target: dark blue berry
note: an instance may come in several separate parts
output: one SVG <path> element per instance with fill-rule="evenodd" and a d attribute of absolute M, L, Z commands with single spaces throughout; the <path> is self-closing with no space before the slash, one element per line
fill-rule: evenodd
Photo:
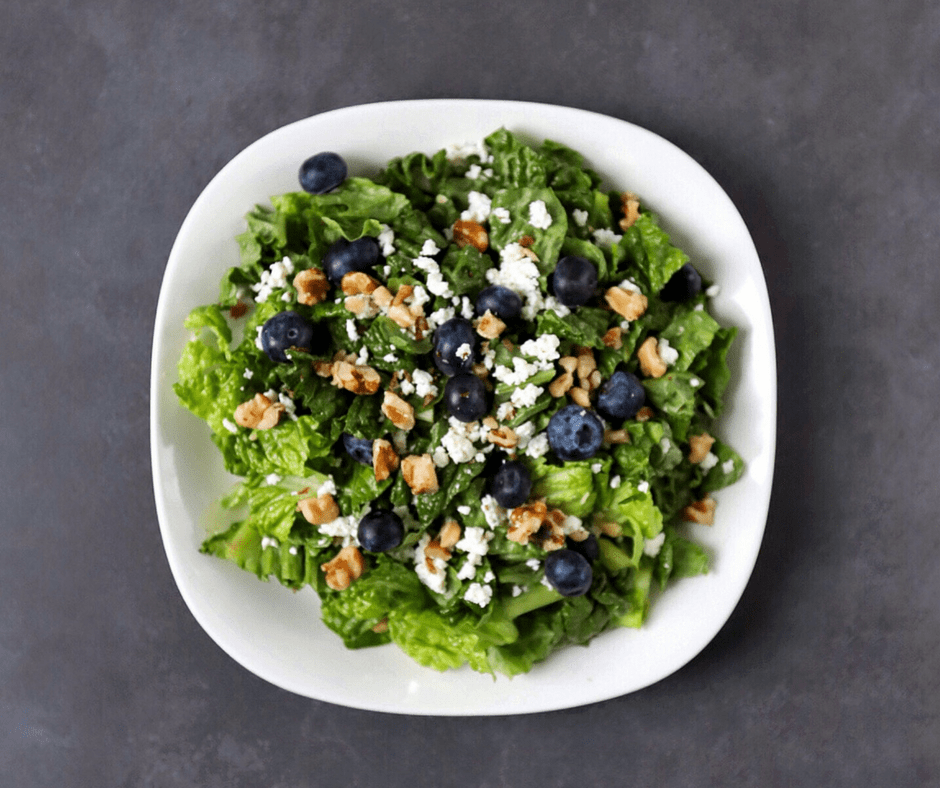
<path fill-rule="evenodd" d="M 645 391 L 640 381 L 633 373 L 617 370 L 600 386 L 595 406 L 598 412 L 605 418 L 611 421 L 620 421 L 634 417 L 645 401 Z"/>
<path fill-rule="evenodd" d="M 597 538 L 594 534 L 590 534 L 587 538 L 581 541 L 575 541 L 569 537 L 566 541 L 569 548 L 575 552 L 585 557 L 588 561 L 592 563 L 598 559 L 600 554 L 599 544 Z"/>
<path fill-rule="evenodd" d="M 476 346 L 477 335 L 470 321 L 462 317 L 455 317 L 440 325 L 434 332 L 432 343 L 432 357 L 435 364 L 445 375 L 451 376 L 471 371 L 474 361 L 474 350 Z M 471 353 L 467 354 L 464 345 L 468 345 Z"/>
<path fill-rule="evenodd" d="M 700 292 L 702 285 L 701 277 L 697 271 L 690 263 L 686 263 L 675 273 L 661 290 L 659 295 L 661 300 L 669 302 L 679 302 L 689 300 Z"/>
<path fill-rule="evenodd" d="M 558 458 L 564 461 L 588 459 L 594 455 L 602 445 L 604 432 L 603 422 L 593 412 L 575 404 L 571 404 L 562 408 L 551 417 L 547 429 L 549 444 Z"/>
<path fill-rule="evenodd" d="M 404 526 L 400 517 L 392 511 L 380 509 L 376 509 L 365 515 L 360 521 L 357 531 L 357 537 L 361 547 L 370 552 L 385 552 L 400 545 L 404 536 Z"/>
<path fill-rule="evenodd" d="M 366 439 L 358 438 L 348 433 L 343 433 L 342 438 L 343 444 L 346 451 L 352 459 L 365 465 L 373 465 L 373 441 Z"/>
<path fill-rule="evenodd" d="M 449 378 L 445 387 L 443 399 L 449 414 L 458 420 L 466 423 L 478 420 L 486 414 L 488 408 L 485 385 L 480 378 L 472 374 L 462 373 Z"/>
<path fill-rule="evenodd" d="M 285 311 L 277 314 L 268 319 L 262 327 L 260 338 L 263 350 L 271 360 L 282 363 L 291 361 L 285 351 L 294 348 L 311 352 L 318 350 L 323 343 L 317 341 L 315 326 L 295 311 Z"/>
<path fill-rule="evenodd" d="M 522 299 L 516 292 L 504 286 L 498 285 L 493 285 L 485 288 L 480 292 L 475 305 L 475 314 L 480 317 L 488 310 L 495 316 L 504 321 L 509 321 L 518 318 L 522 309 Z"/>
<path fill-rule="evenodd" d="M 324 194 L 338 187 L 347 178 L 347 165 L 343 158 L 336 153 L 328 152 L 321 152 L 304 161 L 299 172 L 299 178 L 301 186 L 305 191 L 314 194 Z"/>
<path fill-rule="evenodd" d="M 591 586 L 593 575 L 591 565 L 587 558 L 571 549 L 564 548 L 549 553 L 545 560 L 544 566 L 546 579 L 562 596 L 571 597 L 584 595 Z"/>
<path fill-rule="evenodd" d="M 332 244 L 323 257 L 322 264 L 328 279 L 333 285 L 340 285 L 343 277 L 348 273 L 355 272 L 365 272 L 370 273 L 380 258 L 380 250 L 377 240 L 370 236 L 364 236 L 351 242 L 341 238 Z"/>
<path fill-rule="evenodd" d="M 511 509 L 520 506 L 528 500 L 532 485 L 531 475 L 527 467 L 520 461 L 506 461 L 498 469 L 491 482 L 491 495 L 502 508 Z"/>
<path fill-rule="evenodd" d="M 598 281 L 598 276 L 596 266 L 585 258 L 577 256 L 567 256 L 559 260 L 552 276 L 552 287 L 558 301 L 566 306 L 579 306 L 585 304 L 594 294 Z"/>

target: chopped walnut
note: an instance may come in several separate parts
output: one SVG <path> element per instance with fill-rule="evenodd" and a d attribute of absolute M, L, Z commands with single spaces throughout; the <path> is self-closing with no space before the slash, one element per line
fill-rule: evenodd
<path fill-rule="evenodd" d="M 524 545 L 532 541 L 548 551 L 561 549 L 565 545 L 564 522 L 567 516 L 558 509 L 548 509 L 544 501 L 539 500 L 513 509 L 510 513 L 510 523 L 507 535 L 510 540 Z"/>
<path fill-rule="evenodd" d="M 374 633 L 380 634 L 384 633 L 388 631 L 388 618 L 384 618 L 376 624 L 371 628 Z"/>
<path fill-rule="evenodd" d="M 324 572 L 327 586 L 334 590 L 339 591 L 345 590 L 352 582 L 360 577 L 365 570 L 365 561 L 359 549 L 353 545 L 349 545 L 340 550 L 338 554 L 331 560 L 320 565 L 320 569 Z"/>
<path fill-rule="evenodd" d="M 473 221 L 460 219 L 455 222 L 453 226 L 453 241 L 460 248 L 470 245 L 474 246 L 479 252 L 485 252 L 489 245 L 489 238 L 486 229 L 480 224 Z"/>
<path fill-rule="evenodd" d="M 624 216 L 619 222 L 620 229 L 625 231 L 631 227 L 639 217 L 639 201 L 638 196 L 630 192 L 625 192 L 621 194 L 621 205 Z"/>
<path fill-rule="evenodd" d="M 574 377 L 571 371 L 566 371 L 553 381 L 548 387 L 548 391 L 552 397 L 557 398 L 564 396 L 570 390 L 574 384 Z"/>
<path fill-rule="evenodd" d="M 402 304 L 394 304 L 388 308 L 388 317 L 401 327 L 406 329 L 414 327 L 416 323 L 416 317 L 406 305 Z"/>
<path fill-rule="evenodd" d="M 600 370 L 596 369 L 588 376 L 588 386 L 589 390 L 594 390 L 600 387 L 603 379 L 601 375 Z"/>
<path fill-rule="evenodd" d="M 575 373 L 578 367 L 578 359 L 573 356 L 565 356 L 560 359 L 558 363 L 566 372 Z"/>
<path fill-rule="evenodd" d="M 613 430 L 607 429 L 604 434 L 604 442 L 613 445 L 617 445 L 631 442 L 629 435 L 624 429 Z"/>
<path fill-rule="evenodd" d="M 340 512 L 334 497 L 330 494 L 324 494 L 316 497 L 311 497 L 298 501 L 296 509 L 301 513 L 306 521 L 314 525 L 321 525 L 332 522 L 340 516 Z"/>
<path fill-rule="evenodd" d="M 534 244 L 535 240 L 532 236 L 528 235 L 523 235 L 518 242 L 519 245 L 525 248 L 529 248 Z"/>
<path fill-rule="evenodd" d="M 603 534 L 615 538 L 623 535 L 622 528 L 618 523 L 609 521 L 602 521 L 596 525 Z"/>
<path fill-rule="evenodd" d="M 402 475 L 414 494 L 435 493 L 439 488 L 436 470 L 430 453 L 421 455 L 411 455 L 401 460 Z"/>
<path fill-rule="evenodd" d="M 381 385 L 381 378 L 375 369 L 365 365 L 355 365 L 345 361 L 341 361 L 333 363 L 333 373 L 332 384 L 358 395 L 370 395 L 376 393 Z"/>
<path fill-rule="evenodd" d="M 654 412 L 651 407 L 647 406 L 642 406 L 638 411 L 635 417 L 636 421 L 640 422 L 644 422 L 648 421 L 653 418 Z"/>
<path fill-rule="evenodd" d="M 622 349 L 623 345 L 622 334 L 623 332 L 620 326 L 615 326 L 608 330 L 602 338 L 602 341 L 605 346 L 617 350 Z"/>
<path fill-rule="evenodd" d="M 530 248 L 523 246 L 521 250 L 522 254 L 530 259 L 534 262 L 540 262 L 538 255 Z"/>
<path fill-rule="evenodd" d="M 690 452 L 688 456 L 689 461 L 694 464 L 702 462 L 708 454 L 715 442 L 715 438 L 706 433 L 689 437 Z"/>
<path fill-rule="evenodd" d="M 582 386 L 587 388 L 586 383 L 589 377 L 596 369 L 596 361 L 592 353 L 584 353 L 578 355 L 578 361 L 577 374 Z"/>
<path fill-rule="evenodd" d="M 239 300 L 237 303 L 230 307 L 229 312 L 230 317 L 234 320 L 239 319 L 247 313 L 249 309 L 249 304 Z"/>
<path fill-rule="evenodd" d="M 371 293 L 372 299 L 380 309 L 387 309 L 391 304 L 394 298 L 391 292 L 384 285 L 380 285 L 376 290 Z"/>
<path fill-rule="evenodd" d="M 292 283 L 297 292 L 297 299 L 298 303 L 309 306 L 313 306 L 325 300 L 329 291 L 330 284 L 325 274 L 321 269 L 314 267 L 298 272 L 294 278 Z"/>
<path fill-rule="evenodd" d="M 390 391 L 386 391 L 384 395 L 383 403 L 381 407 L 381 412 L 399 429 L 408 431 L 412 429 L 415 425 L 414 407 L 398 395 Z"/>
<path fill-rule="evenodd" d="M 281 413 L 287 409 L 281 402 L 274 403 L 264 394 L 258 393 L 250 400 L 240 404 L 235 410 L 234 419 L 237 424 L 243 427 L 257 429 L 271 429 L 278 423 Z"/>
<path fill-rule="evenodd" d="M 663 376 L 667 370 L 667 366 L 660 356 L 658 348 L 658 340 L 654 337 L 648 337 L 639 348 L 637 351 L 637 355 L 642 373 L 647 377 L 658 378 Z"/>
<path fill-rule="evenodd" d="M 461 527 L 455 520 L 449 520 L 444 523 L 441 529 L 438 539 L 442 547 L 449 548 L 454 547 L 461 538 Z"/>
<path fill-rule="evenodd" d="M 392 306 L 398 306 L 403 305 L 405 301 L 413 296 L 414 290 L 414 286 L 407 284 L 401 284 L 392 301 Z"/>
<path fill-rule="evenodd" d="M 611 287 L 606 292 L 604 298 L 608 305 L 625 319 L 629 321 L 635 320 L 644 314 L 648 305 L 648 300 L 645 295 L 618 287 Z"/>
<path fill-rule="evenodd" d="M 316 374 L 321 377 L 332 377 L 333 373 L 333 362 L 329 362 L 321 360 L 313 361 L 313 368 Z"/>
<path fill-rule="evenodd" d="M 345 308 L 353 314 L 359 319 L 366 320 L 376 316 L 380 310 L 370 295 L 360 294 L 347 296 L 344 302 Z"/>
<path fill-rule="evenodd" d="M 341 285 L 342 292 L 348 296 L 373 293 L 380 285 L 378 281 L 364 272 L 356 271 L 345 274 L 342 278 Z"/>
<path fill-rule="evenodd" d="M 508 449 L 514 448 L 518 442 L 518 437 L 514 430 L 507 426 L 503 426 L 491 430 L 486 434 L 486 439 L 489 443 L 494 444 L 503 448 Z"/>
<path fill-rule="evenodd" d="M 572 387 L 567 393 L 574 403 L 584 408 L 591 408 L 591 403 L 588 391 L 579 387 Z"/>
<path fill-rule="evenodd" d="M 426 558 L 432 561 L 436 559 L 447 561 L 451 558 L 452 554 L 450 549 L 442 545 L 439 539 L 433 539 L 424 547 L 424 553 Z"/>
<path fill-rule="evenodd" d="M 489 429 L 497 429 L 499 426 L 499 424 L 495 417 L 491 415 L 485 417 L 481 422 L 483 426 Z"/>
<path fill-rule="evenodd" d="M 692 503 L 682 509 L 682 514 L 684 519 L 690 522 L 707 525 L 713 525 L 714 521 L 714 514 L 717 504 L 716 500 L 707 495 L 704 499 Z"/>
<path fill-rule="evenodd" d="M 373 441 L 373 464 L 375 479 L 378 481 L 382 481 L 388 478 L 399 466 L 399 457 L 391 443 L 385 439 L 378 439 Z"/>
<path fill-rule="evenodd" d="M 478 334 L 486 339 L 496 339 L 506 328 L 506 323 L 494 315 L 488 308 L 485 313 L 475 323 L 475 328 Z"/>

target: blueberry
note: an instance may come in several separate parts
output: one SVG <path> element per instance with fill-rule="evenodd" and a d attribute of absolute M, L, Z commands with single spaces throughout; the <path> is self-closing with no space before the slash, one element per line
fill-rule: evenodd
<path fill-rule="evenodd" d="M 591 586 L 593 575 L 591 565 L 587 558 L 571 549 L 564 548 L 549 553 L 544 562 L 545 576 L 549 583 L 562 595 L 568 597 L 580 596 L 585 594 Z"/>
<path fill-rule="evenodd" d="M 272 361 L 283 363 L 291 361 L 284 351 L 294 348 L 311 352 L 317 350 L 322 343 L 317 341 L 315 326 L 295 311 L 285 311 L 277 314 L 268 319 L 262 327 L 260 339 L 264 351 Z"/>
<path fill-rule="evenodd" d="M 365 515 L 360 521 L 357 531 L 357 537 L 361 547 L 370 552 L 385 552 L 400 545 L 404 536 L 404 526 L 400 517 L 392 511 L 381 509 L 376 509 Z"/>
<path fill-rule="evenodd" d="M 525 503 L 529 496 L 532 485 L 531 475 L 527 467 L 520 461 L 506 461 L 498 469 L 491 482 L 491 493 L 493 497 L 500 506 L 507 509 L 513 509 Z"/>
<path fill-rule="evenodd" d="M 583 556 L 592 563 L 598 559 L 600 554 L 599 544 L 597 538 L 594 534 L 590 534 L 587 538 L 581 541 L 576 541 L 570 538 L 567 539 L 567 543 L 570 549 Z"/>
<path fill-rule="evenodd" d="M 450 415 L 462 422 L 470 422 L 478 420 L 486 414 L 488 408 L 485 385 L 480 378 L 472 374 L 462 373 L 449 378 L 445 387 L 444 396 L 444 402 Z"/>
<path fill-rule="evenodd" d="M 475 314 L 480 317 L 488 310 L 494 315 L 504 321 L 514 320 L 521 314 L 522 304 L 522 299 L 517 293 L 506 287 L 498 285 L 493 285 L 485 288 L 480 292 L 475 305 Z"/>
<path fill-rule="evenodd" d="M 702 285 L 701 276 L 690 263 L 686 263 L 673 275 L 660 292 L 659 296 L 661 300 L 671 302 L 679 302 L 689 300 L 700 292 Z"/>
<path fill-rule="evenodd" d="M 596 409 L 605 418 L 611 421 L 620 421 L 634 417 L 645 401 L 645 391 L 640 381 L 633 373 L 617 370 L 600 387 L 596 402 Z"/>
<path fill-rule="evenodd" d="M 348 433 L 343 433 L 342 438 L 343 444 L 346 451 L 352 459 L 365 465 L 373 465 L 373 441 L 366 439 L 358 438 Z"/>
<path fill-rule="evenodd" d="M 462 317 L 455 317 L 440 325 L 434 332 L 432 343 L 432 357 L 435 364 L 445 375 L 450 376 L 469 372 L 474 362 L 474 351 L 477 339 L 477 335 L 470 321 Z M 465 345 L 469 346 L 471 352 L 467 355 Z"/>
<path fill-rule="evenodd" d="M 336 153 L 328 152 L 321 152 L 305 160 L 300 168 L 299 177 L 301 187 L 307 192 L 314 194 L 324 194 L 338 187 L 347 178 L 347 165 L 343 158 Z"/>
<path fill-rule="evenodd" d="M 594 294 L 598 281 L 598 276 L 596 266 L 585 258 L 577 256 L 566 256 L 559 260 L 552 276 L 552 287 L 559 302 L 566 306 L 580 306 L 587 302 Z"/>
<path fill-rule="evenodd" d="M 552 416 L 547 427 L 548 441 L 555 454 L 563 461 L 588 459 L 596 453 L 603 443 L 604 425 L 595 413 L 575 404 L 571 404 L 562 408 Z"/>
<path fill-rule="evenodd" d="M 370 273 L 380 258 L 380 250 L 377 240 L 370 236 L 364 236 L 351 242 L 341 238 L 332 244 L 323 257 L 322 264 L 328 279 L 335 285 L 340 285 L 344 275 L 353 272 L 366 272 Z"/>

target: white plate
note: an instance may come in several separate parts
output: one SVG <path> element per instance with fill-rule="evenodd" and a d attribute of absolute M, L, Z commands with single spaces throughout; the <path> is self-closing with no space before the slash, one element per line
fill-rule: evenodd
<path fill-rule="evenodd" d="M 382 103 L 341 109 L 296 122 L 270 133 L 239 154 L 210 182 L 185 219 L 169 258 L 156 313 L 151 380 L 151 447 L 156 506 L 168 561 L 184 600 L 202 627 L 233 659 L 267 681 L 298 694 L 349 707 L 421 715 L 481 715 L 527 713 L 572 707 L 624 695 L 665 678 L 695 657 L 723 626 L 742 594 L 758 554 L 768 510 L 775 446 L 776 400 L 775 352 L 768 296 L 758 256 L 742 218 L 716 181 L 688 155 L 653 133 L 626 122 L 580 110 L 532 103 L 479 100 L 431 100 Z M 205 426 L 179 406 L 172 390 L 178 357 L 188 337 L 182 322 L 192 307 L 216 300 L 220 275 L 239 260 L 234 236 L 244 229 L 244 213 L 275 194 L 296 190 L 299 163 L 314 152 L 334 149 L 346 158 L 352 174 L 371 175 L 390 158 L 417 150 L 431 153 L 452 142 L 474 142 L 502 126 L 534 143 L 549 138 L 581 151 L 612 188 L 633 190 L 661 216 L 662 224 L 703 273 L 721 285 L 712 310 L 721 323 L 740 327 L 730 360 L 733 376 L 718 434 L 741 453 L 748 467 L 741 481 L 720 492 L 715 526 L 697 526 L 696 534 L 714 554 L 713 568 L 707 576 L 679 581 L 654 601 L 648 622 L 641 630 L 625 629 L 603 634 L 587 647 L 567 647 L 522 677 L 493 679 L 466 669 L 441 674 L 414 664 L 393 645 L 350 652 L 319 620 L 317 595 L 309 588 L 294 594 L 274 581 L 265 584 L 233 564 L 200 554 L 206 510 L 231 484 Z"/>

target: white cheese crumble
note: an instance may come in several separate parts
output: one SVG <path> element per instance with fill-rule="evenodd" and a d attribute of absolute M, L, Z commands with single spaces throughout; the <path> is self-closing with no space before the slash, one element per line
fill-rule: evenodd
<path fill-rule="evenodd" d="M 548 229 L 552 223 L 552 218 L 543 200 L 535 200 L 529 204 L 529 223 L 534 227 L 538 229 Z"/>
<path fill-rule="evenodd" d="M 504 508 L 499 505 L 493 497 L 489 495 L 485 495 L 481 500 L 481 508 L 487 523 L 491 528 L 495 528 L 505 523 L 508 519 L 508 513 Z"/>
<path fill-rule="evenodd" d="M 463 516 L 467 516 L 470 515 L 472 510 L 470 506 L 462 505 L 457 507 L 457 512 Z"/>
<path fill-rule="evenodd" d="M 537 458 L 544 456 L 549 450 L 548 434 L 543 432 L 532 438 L 525 449 L 525 454 L 530 457 Z"/>
<path fill-rule="evenodd" d="M 427 318 L 429 329 L 433 331 L 435 328 L 451 319 L 455 316 L 455 311 L 453 307 L 443 307 L 431 313 Z"/>
<path fill-rule="evenodd" d="M 350 545 L 358 546 L 358 518 L 351 516 L 341 516 L 328 523 L 318 526 L 319 531 L 322 535 L 334 538 L 340 538 L 344 547 Z"/>
<path fill-rule="evenodd" d="M 595 463 L 591 465 L 591 470 L 594 475 L 601 472 L 604 466 L 600 463 Z"/>
<path fill-rule="evenodd" d="M 475 576 L 476 570 L 482 563 L 489 550 L 489 542 L 493 537 L 493 533 L 486 531 L 483 527 L 471 526 L 464 529 L 461 539 L 455 544 L 455 549 L 468 554 L 466 561 L 457 574 L 459 579 L 469 579 Z"/>
<path fill-rule="evenodd" d="M 463 597 L 465 601 L 477 604 L 481 607 L 487 606 L 493 598 L 493 590 L 491 585 L 483 585 L 474 581 L 468 588 Z"/>
<path fill-rule="evenodd" d="M 724 474 L 731 474 L 734 470 L 734 459 L 730 459 L 722 464 L 721 469 Z"/>
<path fill-rule="evenodd" d="M 584 227 L 586 225 L 589 215 L 587 211 L 580 209 L 574 209 L 572 212 L 572 217 L 577 225 L 580 227 Z"/>
<path fill-rule="evenodd" d="M 645 539 L 643 550 L 644 554 L 651 557 L 656 557 L 659 553 L 665 540 L 665 533 L 661 531 L 658 535 L 652 538 Z"/>
<path fill-rule="evenodd" d="M 718 457 L 714 453 L 709 451 L 699 464 L 702 470 L 706 472 L 712 469 L 718 462 Z"/>
<path fill-rule="evenodd" d="M 504 421 L 512 418 L 515 412 L 514 406 L 509 402 L 504 402 L 498 406 L 496 414 L 497 421 Z"/>
<path fill-rule="evenodd" d="M 318 488 L 316 493 L 318 497 L 324 495 L 337 495 L 337 489 L 331 475 Z"/>
<path fill-rule="evenodd" d="M 393 353 L 389 353 L 384 356 L 382 360 L 387 363 L 391 364 L 395 364 L 399 361 L 398 357 Z"/>
<path fill-rule="evenodd" d="M 491 200 L 489 196 L 483 193 L 475 191 L 471 191 L 468 195 L 468 209 L 462 212 L 460 218 L 463 220 L 481 223 L 487 220 L 491 211 Z"/>
<path fill-rule="evenodd" d="M 556 335 L 547 333 L 541 335 L 535 339 L 526 340 L 520 347 L 520 352 L 524 355 L 534 357 L 541 362 L 541 369 L 549 369 L 553 368 L 552 362 L 561 357 L 558 348 L 560 344 L 560 338 Z"/>
<path fill-rule="evenodd" d="M 249 368 L 244 369 L 243 377 L 247 380 L 248 380 L 252 379 L 254 375 L 254 371 Z"/>
<path fill-rule="evenodd" d="M 533 406 L 544 390 L 542 387 L 530 384 L 522 388 L 517 388 L 512 393 L 510 399 L 513 405 L 520 409 Z"/>
<path fill-rule="evenodd" d="M 412 373 L 412 379 L 415 389 L 415 393 L 420 397 L 437 396 L 438 392 L 438 388 L 434 383 L 434 379 L 432 375 L 425 370 L 417 369 Z"/>
<path fill-rule="evenodd" d="M 258 302 L 262 302 L 267 300 L 274 290 L 286 288 L 288 281 L 287 277 L 294 271 L 293 263 L 286 255 L 281 261 L 273 263 L 270 268 L 262 272 L 260 282 L 251 286 L 256 294 L 254 299 Z"/>
<path fill-rule="evenodd" d="M 445 157 L 452 163 L 461 163 L 471 156 L 476 156 L 485 162 L 491 161 L 492 157 L 489 156 L 484 142 L 482 140 L 475 142 L 451 143 L 446 146 Z"/>
<path fill-rule="evenodd" d="M 431 540 L 430 534 L 425 533 L 414 548 L 413 555 L 415 566 L 415 572 L 423 584 L 436 593 L 443 593 L 446 587 L 447 573 L 447 563 L 441 558 L 428 558 L 425 553 L 425 548 Z M 427 565 L 430 560 L 431 566 Z"/>
<path fill-rule="evenodd" d="M 348 336 L 351 341 L 355 342 L 359 341 L 360 337 L 356 324 L 354 319 L 351 318 L 346 320 L 346 331 Z"/>
<path fill-rule="evenodd" d="M 420 252 L 420 256 L 425 257 L 432 257 L 442 251 L 432 239 L 426 239 L 423 244 L 422 248 Z"/>
<path fill-rule="evenodd" d="M 511 221 L 511 216 L 509 210 L 504 207 L 498 207 L 491 210 L 491 223 L 494 218 L 503 224 L 509 224 Z"/>
<path fill-rule="evenodd" d="M 538 571 L 541 566 L 541 562 L 535 558 L 527 559 L 525 563 L 527 567 L 533 571 Z"/>
<path fill-rule="evenodd" d="M 465 360 L 469 358 L 472 354 L 472 349 L 469 343 L 464 343 L 459 346 L 455 352 L 456 357 Z"/>
<path fill-rule="evenodd" d="M 637 484 L 637 489 L 639 492 L 646 493 L 650 490 L 650 486 L 648 481 L 642 481 Z"/>
<path fill-rule="evenodd" d="M 270 473 L 265 478 L 265 484 L 271 486 L 276 485 L 283 479 L 280 475 L 276 473 Z"/>
<path fill-rule="evenodd" d="M 602 248 L 609 248 L 620 241 L 622 236 L 609 229 L 602 228 L 593 231 L 592 235 L 596 245 Z"/>
<path fill-rule="evenodd" d="M 609 484 L 612 489 L 617 489 L 621 484 L 621 479 L 620 475 L 614 475 L 610 480 Z"/>
<path fill-rule="evenodd" d="M 238 429 L 237 425 L 227 418 L 224 418 L 222 422 L 223 426 L 231 433 L 237 433 Z"/>
<path fill-rule="evenodd" d="M 264 536 L 261 541 L 261 548 L 264 549 L 271 547 L 275 548 L 279 547 L 279 542 L 275 538 Z"/>
<path fill-rule="evenodd" d="M 660 338 L 657 345 L 659 356 L 667 366 L 671 366 L 676 363 L 679 357 L 679 352 L 671 346 L 668 340 L 664 338 Z"/>
<path fill-rule="evenodd" d="M 386 224 L 382 224 L 380 233 L 376 239 L 380 247 L 382 255 L 387 258 L 395 252 L 395 248 L 393 242 L 395 237 L 394 232 L 391 227 Z"/>

